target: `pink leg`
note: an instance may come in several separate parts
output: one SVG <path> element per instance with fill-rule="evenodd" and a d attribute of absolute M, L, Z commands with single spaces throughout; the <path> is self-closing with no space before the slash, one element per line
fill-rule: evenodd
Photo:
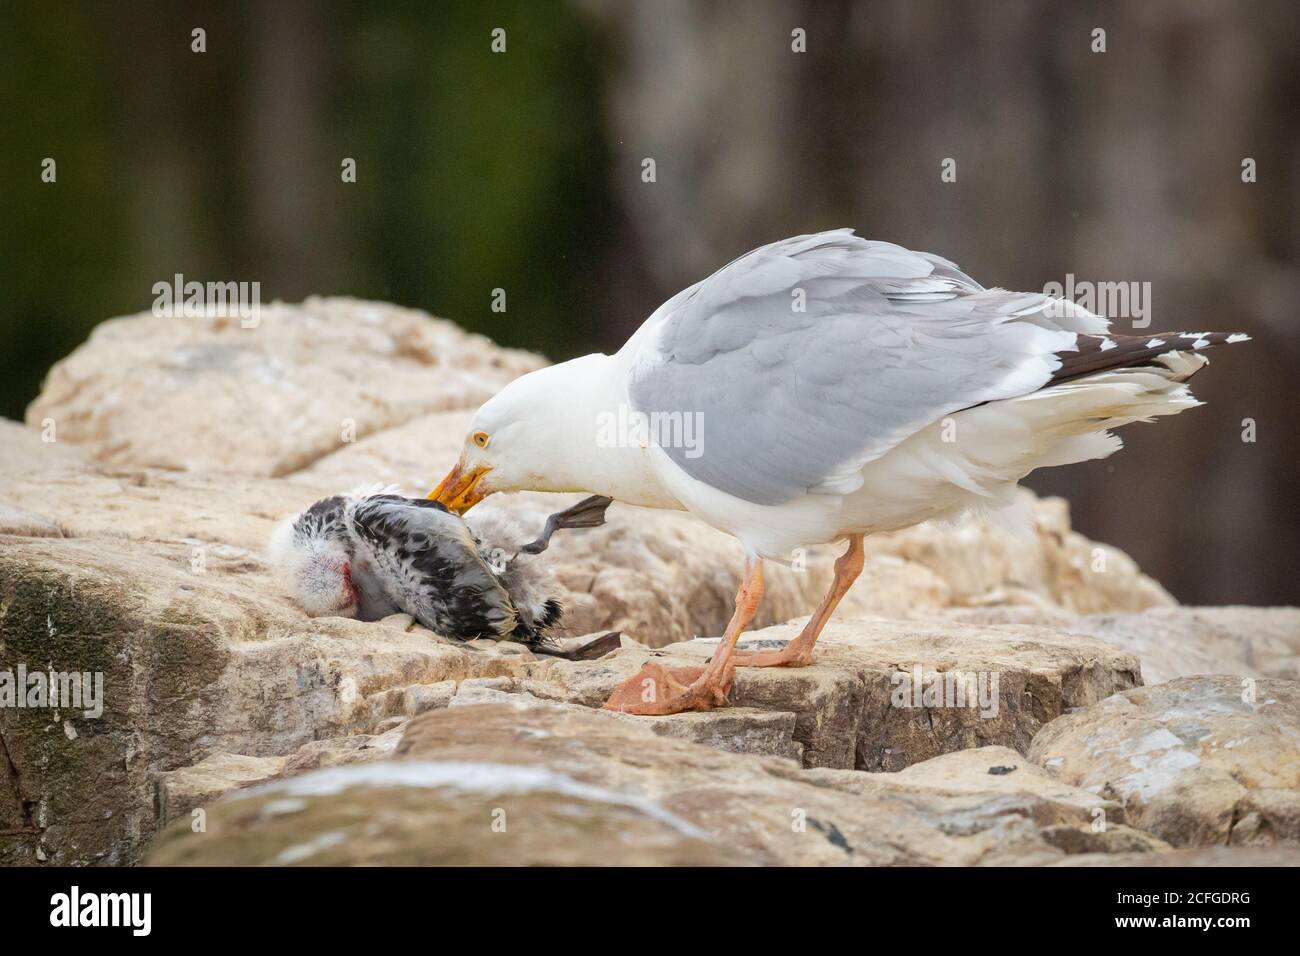
<path fill-rule="evenodd" d="M 747 561 L 744 578 L 736 597 L 735 610 L 716 652 L 707 667 L 669 669 L 654 663 L 647 663 L 638 673 L 615 689 L 603 708 L 641 715 L 661 715 L 690 711 L 702 711 L 725 705 L 734 676 L 733 652 L 740 634 L 753 619 L 763 594 L 763 571 L 761 558 Z"/>
<path fill-rule="evenodd" d="M 863 535 L 850 535 L 848 550 L 835 562 L 835 576 L 831 587 L 799 636 L 780 651 L 737 651 L 732 662 L 738 666 L 764 667 L 773 666 L 803 667 L 813 663 L 813 647 L 822 630 L 840 601 L 860 574 L 864 564 Z"/>

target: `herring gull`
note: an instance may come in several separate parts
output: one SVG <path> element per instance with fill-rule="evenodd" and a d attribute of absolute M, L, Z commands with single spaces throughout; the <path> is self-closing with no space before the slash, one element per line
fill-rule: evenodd
<path fill-rule="evenodd" d="M 605 707 L 638 714 L 665 714 L 725 705 L 735 666 L 809 665 L 817 636 L 863 567 L 863 535 L 1009 505 L 1016 483 L 1033 469 L 1105 457 L 1122 446 L 1110 429 L 1196 406 L 1185 381 L 1206 363 L 1203 348 L 1248 339 L 1240 333 L 1112 334 L 1108 321 L 1066 299 L 982 287 L 947 259 L 839 230 L 778 241 L 746 254 L 662 304 L 615 355 L 593 354 L 532 372 L 510 383 L 477 411 L 457 464 L 429 496 L 460 514 L 494 492 L 522 490 L 595 492 L 632 505 L 684 510 L 741 541 L 746 558 L 733 616 L 708 667 L 669 670 L 653 663 L 615 690 Z M 799 636 L 780 651 L 738 652 L 736 642 L 762 600 L 764 560 L 788 561 L 796 549 L 847 539 L 831 587 Z M 610 422 L 640 424 L 612 436 Z"/>

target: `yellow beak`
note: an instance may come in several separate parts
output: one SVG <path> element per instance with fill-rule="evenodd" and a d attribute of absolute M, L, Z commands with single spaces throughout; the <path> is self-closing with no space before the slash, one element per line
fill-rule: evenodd
<path fill-rule="evenodd" d="M 486 496 L 478 487 L 481 479 L 492 469 L 482 466 L 466 471 L 459 462 L 430 494 L 426 498 L 434 500 L 458 515 L 466 512 Z"/>

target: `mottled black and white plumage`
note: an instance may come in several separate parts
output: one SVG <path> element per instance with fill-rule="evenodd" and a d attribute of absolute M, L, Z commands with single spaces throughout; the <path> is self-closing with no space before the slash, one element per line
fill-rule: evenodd
<path fill-rule="evenodd" d="M 609 499 L 589 499 L 549 521 L 546 535 L 527 553 L 522 530 L 505 515 L 489 511 L 463 520 L 433 500 L 406 497 L 387 489 L 328 497 L 314 504 L 279 527 L 270 544 L 270 560 L 299 604 L 312 616 L 336 615 L 373 620 L 404 611 L 438 634 L 462 639 L 491 638 L 538 645 L 559 622 L 562 614 L 557 586 L 544 559 L 538 556 L 552 531 L 562 527 L 589 527 L 600 523 Z"/>

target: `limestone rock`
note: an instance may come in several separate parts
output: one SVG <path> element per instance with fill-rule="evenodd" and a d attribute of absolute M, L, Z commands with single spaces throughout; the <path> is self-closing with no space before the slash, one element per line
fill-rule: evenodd
<path fill-rule="evenodd" d="M 158 773 L 189 767 L 218 751 L 255 757 L 287 756 L 316 739 L 374 732 L 387 712 L 372 699 L 398 687 L 403 700 L 409 687 L 468 677 L 524 672 L 529 661 L 451 646 L 421 628 L 409 631 L 336 618 L 308 619 L 277 594 L 269 578 L 250 557 L 213 557 L 201 573 L 194 569 L 189 545 L 111 537 L 105 532 L 87 538 L 0 538 L 0 672 L 15 672 L 18 667 L 103 675 L 103 714 L 96 719 L 71 710 L 0 707 L 0 737 L 8 760 L 0 762 L 0 818 L 5 830 L 30 830 L 33 838 L 0 837 L 0 863 L 31 862 L 43 855 L 50 863 L 131 863 L 144 851 L 156 827 L 155 789 Z"/>
<path fill-rule="evenodd" d="M 61 441 L 57 428 L 44 426 L 38 419 L 31 428 L 18 423 L 0 418 L 0 448 L 4 449 L 0 457 L 0 478 L 45 475 L 72 475 L 88 473 L 91 469 L 85 461 L 83 452 L 66 441 Z"/>
<path fill-rule="evenodd" d="M 157 866 L 334 865 L 365 866 L 674 866 L 743 864 L 748 857 L 708 840 L 681 820 L 636 801 L 547 770 L 492 764 L 459 765 L 417 762 L 381 762 L 337 768 L 282 782 L 250 796 L 217 804 L 209 814 L 206 832 L 187 838 L 179 827 L 169 830 L 147 862 Z"/>
<path fill-rule="evenodd" d="M 93 541 L 129 552 L 134 549 L 177 557 L 187 567 L 203 568 L 195 573 L 256 573 L 264 568 L 262 557 L 269 536 L 280 521 L 314 501 L 313 494 L 285 482 L 158 471 L 123 474 L 96 472 L 64 476 L 44 474 L 0 479 L 0 499 L 16 509 L 48 517 L 67 538 Z"/>
<path fill-rule="evenodd" d="M 1091 796 L 1054 785 L 1054 794 L 1012 790 L 999 780 L 987 792 L 929 792 L 918 782 L 911 793 L 859 790 L 861 774 L 850 771 L 803 771 L 788 760 L 727 753 L 685 741 L 658 737 L 646 728 L 585 711 L 520 700 L 516 705 L 465 706 L 432 712 L 412 721 L 395 759 L 314 773 L 223 799 L 209 808 L 205 834 L 179 824 L 165 831 L 149 861 L 157 865 L 361 864 L 618 865 L 763 863 L 797 865 L 953 865 L 1056 862 L 1073 846 L 1065 831 L 1091 831 Z M 1080 838 L 1090 851 L 1131 852 L 1165 846 L 1118 823 L 1096 839 Z"/>
<path fill-rule="evenodd" d="M 74 482 L 92 474 L 81 453 L 67 444 L 57 442 L 57 431 L 49 436 L 56 440 L 43 440 L 41 431 L 27 428 L 18 423 L 0 419 L 0 535 L 47 537 L 62 537 L 64 532 L 57 521 L 42 513 L 22 507 L 7 489 L 12 481 L 25 481 L 35 483 L 48 480 L 69 480 Z"/>
<path fill-rule="evenodd" d="M 1028 793 L 1078 811 L 1079 818 L 1095 819 L 1104 815 L 1108 823 L 1128 823 L 1123 806 L 1085 790 L 1068 786 L 1009 747 L 986 746 L 953 752 L 912 765 L 896 773 L 864 774 L 847 777 L 841 773 L 833 776 L 840 786 L 864 792 L 929 793 L 957 796 L 997 793 L 1003 794 Z M 818 779 L 819 772 L 810 772 L 811 779 Z"/>
<path fill-rule="evenodd" d="M 650 719 L 612 712 L 598 711 L 614 719 L 648 725 L 656 735 L 689 741 L 733 753 L 789 758 L 802 763 L 804 747 L 795 737 L 798 715 L 792 712 L 744 707 L 730 707 L 707 712 L 685 713 Z"/>
<path fill-rule="evenodd" d="M 167 318 L 144 313 L 99 324 L 87 342 L 52 368 L 40 396 L 28 407 L 27 422 L 37 428 L 47 418 L 55 423 L 59 440 L 84 446 L 96 462 L 111 466 L 235 472 L 247 476 L 281 475 L 301 468 L 349 440 L 406 422 L 421 413 L 477 406 L 511 379 L 542 364 L 537 356 L 496 347 L 486 339 L 415 310 L 345 298 L 311 298 L 299 305 L 276 303 L 262 308 L 256 328 L 244 328 L 237 317 Z"/>
<path fill-rule="evenodd" d="M 584 709 L 606 718 L 628 722 L 661 736 L 692 741 L 730 752 L 783 757 L 802 760 L 803 746 L 794 739 L 797 715 L 790 712 L 760 710 L 755 708 L 729 707 L 707 712 L 690 712 L 649 719 L 613 711 L 593 710 L 576 705 L 551 701 L 552 707 Z M 449 706 L 458 707 L 498 703 L 515 704 L 521 695 L 533 701 L 548 701 L 546 695 L 555 691 L 542 682 L 528 679 L 493 678 L 463 680 L 459 685 Z"/>
<path fill-rule="evenodd" d="M 415 684 L 405 689 L 402 712 L 411 716 L 416 716 L 429 710 L 447 707 L 456 690 L 456 681 L 443 681 L 430 684 Z"/>
<path fill-rule="evenodd" d="M 62 537 L 62 531 L 55 522 L 44 516 L 21 510 L 0 502 L 0 534 L 18 536 L 41 537 Z"/>
<path fill-rule="evenodd" d="M 1161 840 L 1129 827 L 1123 806 L 1081 789 L 1066 786 L 1016 752 L 1004 747 L 990 746 L 954 752 L 913 765 L 895 773 L 851 773 L 821 770 L 807 771 L 807 778 L 849 791 L 869 795 L 892 795 L 921 807 L 940 799 L 949 805 L 987 812 L 990 806 L 999 806 L 1003 813 L 1017 812 L 1034 821 L 1044 841 L 1067 854 L 1143 854 L 1169 849 Z M 982 863 L 1002 862 L 1023 865 L 1031 861 L 1021 858 L 1018 848 L 1005 858 L 995 849 Z"/>
<path fill-rule="evenodd" d="M 287 775 L 301 774 L 308 771 L 371 761 L 391 755 L 399 744 L 408 719 L 397 715 L 376 725 L 376 734 L 353 734 L 305 744 L 292 756 L 285 761 L 283 771 Z M 392 728 L 385 728 L 384 724 L 389 721 L 394 722 Z"/>
<path fill-rule="evenodd" d="M 1144 680 L 1150 685 L 1181 677 L 1208 674 L 1233 674 L 1245 677 L 1277 677 L 1300 680 L 1300 608 L 1214 607 L 1158 607 L 1136 614 L 1083 615 L 1067 625 L 1069 630 L 1086 634 L 1132 651 L 1141 657 Z"/>
<path fill-rule="evenodd" d="M 284 770 L 286 760 L 282 757 L 256 757 L 217 752 L 192 766 L 162 773 L 158 778 L 159 825 L 187 816 L 195 809 L 202 807 L 230 791 L 266 781 L 279 776 Z"/>
<path fill-rule="evenodd" d="M 1045 603 L 942 608 L 929 613 L 929 619 L 972 624 L 1040 624 L 1099 639 L 1139 655 L 1145 684 L 1161 683 L 1179 677 L 1209 674 L 1233 674 L 1245 677 L 1282 677 L 1295 680 L 1300 671 L 1300 608 L 1154 606 L 1137 613 L 1072 614 L 1054 605 Z"/>
<path fill-rule="evenodd" d="M 929 523 L 891 534 L 872 536 L 866 540 L 867 555 L 890 554 L 929 569 L 947 584 L 951 604 L 962 606 L 991 604 L 1045 604 L 1080 614 L 1110 611 L 1139 611 L 1148 607 L 1174 605 L 1174 600 L 1157 582 L 1141 573 L 1132 559 L 1117 549 L 1090 541 L 1071 529 L 1068 503 L 1058 498 L 1038 499 L 1025 489 L 1018 490 L 1018 505 L 1029 527 L 1024 535 L 975 520 L 953 525 Z"/>
<path fill-rule="evenodd" d="M 1123 850 L 1128 830 L 1097 836 L 1084 816 L 1098 807 L 1034 789 L 915 793 L 903 774 L 888 791 L 851 768 L 896 770 L 990 744 L 1023 752 L 1042 724 L 1139 683 L 1135 653 L 1082 635 L 1095 632 L 1159 663 L 1177 641 L 1266 673 L 1292 673 L 1296 652 L 1285 614 L 1180 617 L 1169 596 L 1122 555 L 1071 532 L 1064 502 L 1023 497 L 1034 518 L 1027 540 L 982 525 L 925 526 L 870 540 L 866 569 L 825 638 L 818 664 L 802 671 L 740 671 L 732 710 L 649 719 L 588 711 L 657 647 L 665 663 L 699 664 L 713 648 L 690 638 L 720 633 L 731 613 L 742 558 L 738 544 L 687 515 L 614 505 L 604 528 L 556 537 L 551 550 L 574 634 L 622 631 L 627 647 L 598 661 L 560 662 L 517 647 L 455 645 L 399 614 L 374 623 L 306 618 L 273 583 L 262 553 L 274 525 L 318 498 L 367 482 L 394 482 L 420 494 L 452 464 L 475 405 L 541 359 L 499 348 L 418 312 L 346 299 L 266 307 L 256 330 L 222 319 L 114 319 L 54 369 L 23 425 L 0 421 L 0 672 L 27 667 L 103 674 L 106 709 L 97 719 L 69 710 L 0 708 L 0 863 L 135 863 L 149 847 L 162 815 L 183 816 L 228 789 L 333 774 L 360 780 L 428 722 L 451 734 L 473 725 L 467 714 L 523 704 L 537 725 L 586 755 L 568 769 L 544 748 L 530 766 L 615 792 L 663 776 L 679 754 L 688 766 L 673 814 L 710 835 L 701 842 L 643 805 L 577 795 L 596 833 L 629 829 L 646 862 L 986 862 L 1059 859 L 1066 852 Z M 999 675 L 998 712 L 983 719 L 970 707 L 892 707 L 893 676 L 914 666 Z M 837 547 L 818 547 L 770 569 L 760 628 L 808 614 L 827 587 Z M 1259 843 L 1290 818 L 1285 790 L 1254 788 L 1233 834 Z M 480 507 L 510 507 L 530 531 L 577 496 L 501 495 Z M 509 841 L 485 850 L 468 829 L 459 850 L 413 838 L 414 858 L 492 860 L 509 856 Z M 751 824 L 737 807 L 714 827 L 710 787 L 768 808 Z M 329 828 L 279 848 L 287 861 L 328 859 Z M 430 811 L 448 827 L 467 826 L 499 798 L 489 786 L 476 804 Z M 523 833 L 520 858 L 551 862 L 588 857 Z M 431 789 L 421 783 L 394 814 L 417 827 Z M 813 807 L 802 843 L 789 843 L 791 805 Z M 374 849 L 374 859 L 403 858 L 404 833 Z M 645 779 L 622 780 L 615 764 L 635 766 L 649 745 Z M 530 796 L 537 814 L 557 813 L 545 787 Z M 296 824 L 281 802 L 270 811 L 274 826 Z M 595 753 L 585 741 L 592 720 L 607 747 Z M 1158 629 L 1127 615 L 1167 611 Z M 789 638 L 787 627 L 758 632 L 757 641 Z M 794 760 L 823 769 L 814 785 Z M 1085 614 L 1113 615 L 1113 621 L 1075 624 Z M 1001 615 L 1000 626 L 980 625 L 974 615 Z M 1100 797 L 1109 821 L 1122 802 Z M 371 784 L 331 795 L 349 802 Z M 243 796 L 240 807 L 264 806 L 262 796 Z"/>
<path fill-rule="evenodd" d="M 1028 753 L 1031 760 L 1057 775 L 1061 780 L 1123 803 L 1133 823 L 1178 847 L 1224 844 L 1261 846 L 1300 841 L 1300 683 L 1286 680 L 1212 676 L 1183 678 L 1118 694 L 1090 707 L 1058 718 L 1037 734 Z"/>
<path fill-rule="evenodd" d="M 454 694 L 447 707 L 473 706 L 487 703 L 513 703 L 510 699 L 518 686 L 518 682 L 504 677 L 462 680 L 458 683 Z"/>
<path fill-rule="evenodd" d="M 1024 751 L 1040 728 L 1069 709 L 1090 704 L 1139 683 L 1138 662 L 1133 655 L 1097 641 L 1041 627 L 947 627 L 877 619 L 850 621 L 832 619 L 818 644 L 817 662 L 806 668 L 738 668 L 731 699 L 733 705 L 796 714 L 794 738 L 803 748 L 805 765 L 893 771 L 953 750 L 996 744 Z M 594 662 L 538 661 L 532 693 L 599 707 L 615 686 L 652 659 L 666 666 L 699 666 L 713 653 L 716 643 L 694 641 L 651 652 L 623 649 Z M 798 633 L 801 621 L 752 632 L 741 643 L 748 647 L 778 646 Z M 944 695 L 931 700 L 926 694 L 935 673 L 944 674 Z M 664 718 L 639 718 L 650 723 Z"/>
<path fill-rule="evenodd" d="M 404 423 L 369 434 L 326 455 L 290 476 L 315 486 L 334 488 L 340 490 L 371 482 L 397 485 L 413 494 L 427 493 L 436 484 L 457 460 L 477 406 L 421 415 Z"/>
<path fill-rule="evenodd" d="M 395 689 L 372 696 L 371 701 L 405 700 L 406 709 L 377 723 L 375 735 L 361 733 L 310 741 L 288 757 L 253 757 L 217 752 L 192 766 L 162 773 L 159 779 L 160 825 L 209 803 L 231 791 L 284 776 L 294 776 L 315 770 L 372 761 L 391 756 L 400 742 L 410 717 L 429 709 L 420 695 L 431 687 L 440 698 L 449 687 L 454 693 L 438 704 L 442 707 L 478 706 L 487 703 L 515 703 L 523 699 L 544 703 L 523 689 L 531 683 L 528 679 L 500 677 L 467 679 Z M 661 736 L 690 740 L 731 752 L 800 758 L 802 748 L 793 738 L 795 715 L 734 707 L 709 713 L 680 714 L 650 723 L 628 715 L 545 701 L 547 707 L 574 709 L 608 719 L 634 723 Z"/>
<path fill-rule="evenodd" d="M 320 769 L 361 763 L 391 756 L 399 743 L 410 717 L 396 716 L 379 722 L 375 734 L 352 734 L 308 742 L 288 757 L 257 757 L 219 752 L 213 753 L 195 765 L 161 773 L 158 780 L 159 826 L 212 802 L 230 792 L 270 781 L 283 776 L 292 776 Z"/>

